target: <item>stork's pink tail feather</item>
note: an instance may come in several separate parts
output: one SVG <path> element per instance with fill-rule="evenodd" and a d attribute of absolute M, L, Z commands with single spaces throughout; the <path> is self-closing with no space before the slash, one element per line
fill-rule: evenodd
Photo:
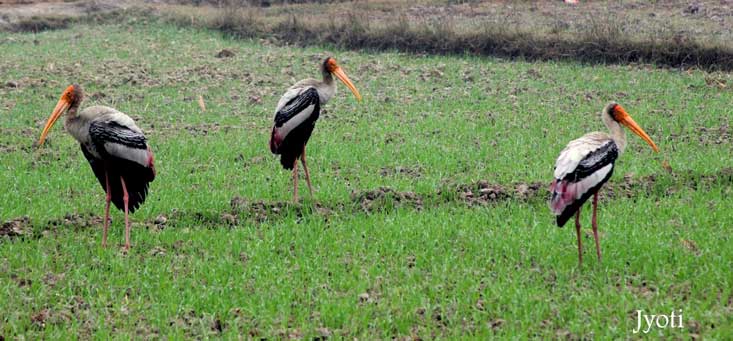
<path fill-rule="evenodd" d="M 555 215 L 560 215 L 568 205 L 572 204 L 577 197 L 577 183 L 570 183 L 566 181 L 558 181 L 556 178 L 552 183 L 550 189 L 551 194 L 550 207 Z"/>

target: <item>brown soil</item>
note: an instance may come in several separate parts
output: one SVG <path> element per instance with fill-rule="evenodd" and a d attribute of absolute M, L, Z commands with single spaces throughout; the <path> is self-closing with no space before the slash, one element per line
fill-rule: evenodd
<path fill-rule="evenodd" d="M 182 330 L 191 338 L 209 338 L 221 334 L 227 326 L 217 317 L 210 314 L 200 314 L 192 310 L 188 312 L 172 319 L 169 324 L 177 329 Z M 208 330 L 200 328 L 202 325 L 209 326 Z"/>
<path fill-rule="evenodd" d="M 727 121 L 716 127 L 698 127 L 689 132 L 680 134 L 674 133 L 669 134 L 669 138 L 676 141 L 685 142 L 689 142 L 696 140 L 703 145 L 733 144 L 733 131 L 731 131 L 729 123 Z"/>
<path fill-rule="evenodd" d="M 4 223 L 0 226 L 0 237 L 6 236 L 11 238 L 26 235 L 31 232 L 31 227 L 30 218 L 26 216 L 17 218 L 11 220 Z"/>
<path fill-rule="evenodd" d="M 423 209 L 423 198 L 419 195 L 412 192 L 402 192 L 396 191 L 388 187 L 382 187 L 377 189 L 351 193 L 351 200 L 355 203 L 365 212 L 383 211 L 390 208 L 403 207 L 410 207 L 419 210 Z"/>
<path fill-rule="evenodd" d="M 537 182 L 533 183 L 517 183 L 509 186 L 496 184 L 491 184 L 487 181 L 481 180 L 475 183 L 466 185 L 461 185 L 457 186 L 458 197 L 463 201 L 471 205 L 481 204 L 481 205 L 503 200 L 518 200 L 525 201 L 539 197 L 541 195 L 546 196 L 545 184 Z"/>
<path fill-rule="evenodd" d="M 375 190 L 355 191 L 351 194 L 350 203 L 335 203 L 325 204 L 316 202 L 308 205 L 294 204 L 288 201 L 273 201 L 251 200 L 236 196 L 230 200 L 230 210 L 221 213 L 211 212 L 185 212 L 175 210 L 166 214 L 160 214 L 154 219 L 142 222 L 133 222 L 133 226 L 161 230 L 181 220 L 192 220 L 203 225 L 214 227 L 224 225 L 233 227 L 245 223 L 259 223 L 281 219 L 286 216 L 301 217 L 315 215 L 327 221 L 336 212 L 384 212 L 402 208 L 420 210 L 453 202 L 465 203 L 470 206 L 485 206 L 507 201 L 530 202 L 545 202 L 549 195 L 549 183 L 537 182 L 520 182 L 508 185 L 494 184 L 481 180 L 470 184 L 446 185 L 432 193 L 420 194 L 408 191 L 398 191 L 388 187 L 381 187 Z M 692 191 L 703 190 L 712 186 L 733 185 L 733 168 L 724 168 L 715 173 L 703 174 L 688 172 L 674 172 L 637 177 L 629 173 L 620 179 L 606 183 L 599 193 L 602 201 L 643 196 L 667 196 L 678 191 L 688 190 Z M 69 213 L 62 218 L 51 220 L 45 225 L 44 230 L 52 231 L 58 226 L 69 226 L 75 229 L 101 226 L 104 218 L 91 213 L 85 214 Z M 32 235 L 32 225 L 29 217 L 20 217 L 3 223 L 0 227 L 0 236 L 14 237 Z M 694 255 L 699 255 L 701 252 L 693 240 L 680 240 L 680 247 Z M 408 258 L 408 267 L 413 267 L 417 264 L 415 258 Z M 165 249 L 151 251 L 151 255 L 165 254 Z M 36 237 L 41 237 L 48 232 L 44 231 Z"/>
<path fill-rule="evenodd" d="M 222 50 L 218 52 L 215 56 L 215 57 L 220 58 L 228 58 L 233 57 L 236 55 L 232 50 L 226 49 L 222 49 Z"/>
<path fill-rule="evenodd" d="M 103 224 L 104 218 L 98 215 L 91 213 L 87 214 L 67 213 L 63 218 L 49 221 L 48 226 L 71 226 L 78 229 L 83 228 L 101 226 L 99 225 Z"/>
<path fill-rule="evenodd" d="M 673 186 L 666 186 L 660 195 L 668 195 L 682 189 L 698 190 L 716 184 L 733 184 L 733 168 L 725 168 L 716 173 L 708 174 L 701 174 L 689 172 L 681 173 L 672 172 L 671 177 L 666 175 L 652 175 L 641 177 L 636 177 L 632 174 L 627 174 L 619 181 L 612 180 L 605 184 L 599 192 L 600 199 L 632 198 L 641 195 L 654 195 L 655 186 L 660 181 L 670 181 Z M 470 205 L 484 205 L 499 201 L 512 200 L 524 201 L 537 200 L 546 200 L 549 195 L 549 183 L 536 182 L 530 183 L 517 183 L 510 185 L 492 184 L 485 180 L 481 180 L 474 183 L 455 186 L 455 192 L 460 200 Z"/>
<path fill-rule="evenodd" d="M 682 2 L 663 2 L 633 1 L 616 3 L 585 1 L 578 5 L 569 5 L 559 1 L 534 2 L 474 1 L 457 3 L 438 1 L 415 4 L 402 1 L 356 2 L 298 5 L 298 16 L 287 5 L 264 8 L 248 7 L 234 4 L 224 9 L 177 6 L 159 8 L 164 16 L 183 25 L 197 25 L 216 29 L 235 36 L 247 38 L 263 38 L 275 44 L 321 45 L 326 44 L 353 49 L 397 50 L 422 54 L 472 54 L 536 60 L 569 60 L 596 63 L 643 63 L 687 68 L 692 67 L 733 70 L 733 48 L 730 44 L 733 32 L 730 28 L 733 6 L 726 2 L 690 5 Z M 420 75 L 425 79 L 442 77 L 440 72 Z M 191 20 L 194 11 L 202 14 Z"/>
<path fill-rule="evenodd" d="M 101 14 L 129 8 L 136 2 L 132 0 L 80 0 L 76 1 L 60 0 L 0 0 L 0 29 L 35 32 L 51 29 L 65 28 L 73 20 L 92 14 Z"/>
<path fill-rule="evenodd" d="M 384 177 L 393 176 L 406 176 L 410 178 L 418 178 L 421 176 L 422 170 L 419 166 L 413 167 L 408 167 L 397 166 L 393 167 L 383 167 L 380 171 L 380 175 Z"/>
<path fill-rule="evenodd" d="M 268 219 L 269 217 L 282 215 L 291 206 L 296 208 L 299 215 L 300 213 L 299 207 L 286 202 L 276 202 L 252 201 L 236 196 L 230 202 L 232 213 L 232 215 L 225 217 L 236 224 L 240 217 L 252 219 L 256 222 L 261 223 Z"/>

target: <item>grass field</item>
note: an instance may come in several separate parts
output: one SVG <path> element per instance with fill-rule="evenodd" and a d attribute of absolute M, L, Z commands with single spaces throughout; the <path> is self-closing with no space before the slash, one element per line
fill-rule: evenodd
<path fill-rule="evenodd" d="M 8 338 L 120 337 L 269 337 L 273 338 L 508 337 L 608 338 L 632 337 L 638 308 L 653 315 L 683 310 L 684 329 L 656 329 L 646 336 L 726 338 L 733 334 L 733 213 L 733 140 L 730 128 L 730 73 L 680 72 L 645 66 L 605 66 L 337 51 L 321 48 L 298 49 L 222 38 L 221 34 L 132 19 L 114 25 L 86 26 L 37 34 L 1 33 L 0 92 L 0 221 L 5 221 L 0 238 L 0 334 Z M 109 249 L 100 248 L 104 195 L 74 140 L 57 125 L 41 150 L 33 145 L 63 88 L 74 81 L 86 87 L 86 104 L 110 105 L 131 115 L 146 133 L 155 152 L 158 174 L 146 204 L 133 217 L 133 249 L 123 253 L 122 213 L 114 211 Z M 556 228 L 545 201 L 555 158 L 569 140 L 602 128 L 598 112 L 610 99 L 621 103 L 662 149 L 658 155 L 633 134 L 601 204 L 599 215 L 604 260 L 599 265 L 593 253 L 589 210 L 585 209 L 585 265 L 578 269 L 574 230 Z M 291 205 L 291 178 L 267 148 L 273 108 L 286 87 L 301 78 L 317 76 L 319 62 L 330 53 L 337 58 L 365 98 L 359 104 L 344 87 L 325 108 L 309 146 L 309 163 L 317 192 L 312 199 L 304 186 L 302 205 Z M 236 53 L 231 59 L 214 57 L 224 47 Z M 198 105 L 199 95 L 206 101 L 205 112 Z"/>

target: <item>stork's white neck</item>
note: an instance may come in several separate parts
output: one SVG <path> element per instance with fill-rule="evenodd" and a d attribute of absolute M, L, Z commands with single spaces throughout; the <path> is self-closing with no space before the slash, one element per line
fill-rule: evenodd
<path fill-rule="evenodd" d="M 88 134 L 89 122 L 90 121 L 75 113 L 68 112 L 66 116 L 64 123 L 64 127 L 67 132 L 75 138 L 78 142 L 83 143 L 87 142 L 89 138 Z"/>
<path fill-rule="evenodd" d="M 616 121 L 612 117 L 608 110 L 604 110 L 601 114 L 603 122 L 609 130 L 612 138 L 616 144 L 619 151 L 619 155 L 623 154 L 624 151 L 627 144 L 626 134 L 622 126 Z"/>
<path fill-rule="evenodd" d="M 324 80 L 316 85 L 316 89 L 319 95 L 320 104 L 322 105 L 327 103 L 336 93 L 336 83 L 333 78 L 329 75 L 328 77 L 324 77 Z"/>

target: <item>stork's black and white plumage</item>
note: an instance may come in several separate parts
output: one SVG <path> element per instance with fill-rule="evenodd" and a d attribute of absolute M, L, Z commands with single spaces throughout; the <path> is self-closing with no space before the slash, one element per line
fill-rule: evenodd
<path fill-rule="evenodd" d="M 102 246 L 106 246 L 109 218 L 110 202 L 125 213 L 125 250 L 130 248 L 130 227 L 128 214 L 133 212 L 145 201 L 150 183 L 155 179 L 154 157 L 145 136 L 130 117 L 112 108 L 103 106 L 94 106 L 78 111 L 83 97 L 83 91 L 79 85 L 71 85 L 63 93 L 46 124 L 39 141 L 39 145 L 43 144 L 50 129 L 62 114 L 68 113 L 64 123 L 65 129 L 79 142 L 83 153 L 106 194 L 106 205 Z"/>
<path fill-rule="evenodd" d="M 613 173 L 615 160 L 624 152 L 627 143 L 625 133 L 621 125 L 625 126 L 643 139 L 657 152 L 658 148 L 648 135 L 634 121 L 618 103 L 610 102 L 601 113 L 602 120 L 610 131 L 611 135 L 600 132 L 592 132 L 578 139 L 571 141 L 561 153 L 556 162 L 554 173 L 555 180 L 551 184 L 551 196 L 549 205 L 556 217 L 557 225 L 561 227 L 575 214 L 575 219 L 579 258 L 579 264 L 582 264 L 582 247 L 580 231 L 581 226 L 579 220 L 581 206 L 593 195 L 593 208 L 592 225 L 598 260 L 602 260 L 597 230 L 596 214 L 598 197 L 598 191 Z"/>
<path fill-rule="evenodd" d="M 321 68 L 323 80 L 309 79 L 301 80 L 289 88 L 279 101 L 275 111 L 274 124 L 269 145 L 272 153 L 280 155 L 280 161 L 284 169 L 293 169 L 294 201 L 298 202 L 298 185 L 297 160 L 300 159 L 304 169 L 308 186 L 311 193 L 313 192 L 307 166 L 305 149 L 320 113 L 320 107 L 328 102 L 336 92 L 336 83 L 333 78 L 334 74 L 340 80 L 351 90 L 358 100 L 362 99 L 358 91 L 345 73 L 337 64 L 334 58 L 329 57 L 324 60 Z"/>

